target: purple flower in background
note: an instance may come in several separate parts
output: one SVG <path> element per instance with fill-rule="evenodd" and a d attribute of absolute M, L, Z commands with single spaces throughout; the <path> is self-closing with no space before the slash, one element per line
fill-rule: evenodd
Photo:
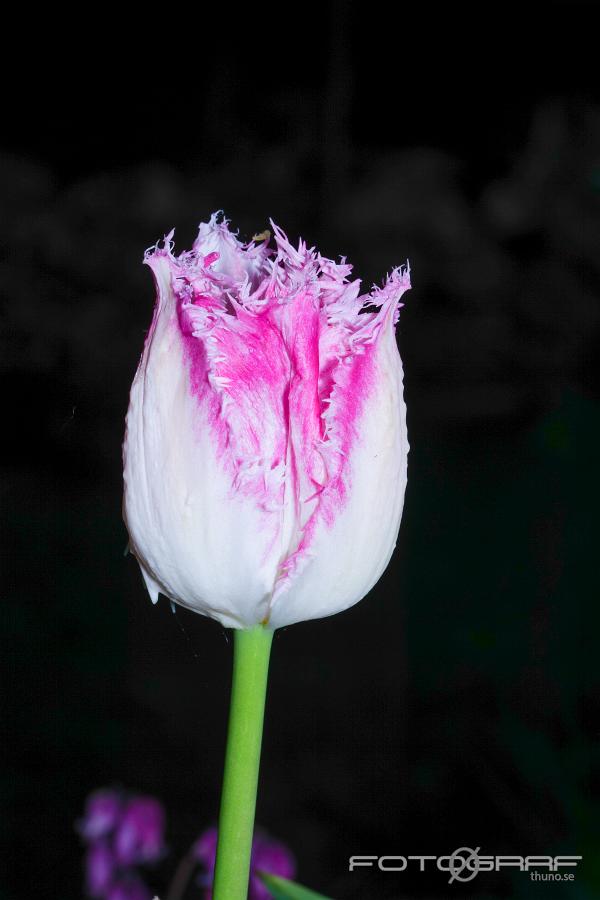
<path fill-rule="evenodd" d="M 195 857 L 206 869 L 211 881 L 213 876 L 216 857 L 216 851 L 218 835 L 217 827 L 213 826 L 204 831 L 195 843 L 191 851 Z"/>
<path fill-rule="evenodd" d="M 115 862 L 113 853 L 106 840 L 100 840 L 91 845 L 87 851 L 85 863 L 86 881 L 86 887 L 88 894 L 92 897 L 103 898 L 111 883 L 115 867 Z"/>
<path fill-rule="evenodd" d="M 91 841 L 104 836 L 114 829 L 119 819 L 122 806 L 122 800 L 120 794 L 114 790 L 98 790 L 89 795 L 86 804 L 84 817 L 79 824 L 79 830 L 86 841 Z"/>
<path fill-rule="evenodd" d="M 144 883 L 140 879 L 133 877 L 116 881 L 111 887 L 106 896 L 106 900 L 152 900 L 152 895 Z"/>
<path fill-rule="evenodd" d="M 152 900 L 154 895 L 141 878 L 136 866 L 158 861 L 165 852 L 164 836 L 165 816 L 162 805 L 153 797 L 127 794 L 123 791 L 105 789 L 94 792 L 87 798 L 84 817 L 77 824 L 77 829 L 87 846 L 85 860 L 85 881 L 86 895 L 97 900 Z M 271 900 L 271 894 L 261 882 L 258 873 L 263 872 L 291 879 L 295 876 L 295 860 L 289 849 L 283 844 L 270 838 L 267 834 L 257 831 L 254 836 L 251 859 L 248 900 Z M 217 847 L 217 827 L 212 827 L 204 831 L 192 847 L 191 857 L 203 866 L 204 872 L 199 883 L 204 890 L 204 900 L 211 900 Z"/>
<path fill-rule="evenodd" d="M 260 871 L 286 878 L 293 879 L 296 873 L 295 859 L 288 848 L 280 842 L 274 841 L 259 832 L 254 838 L 251 861 L 250 892 L 251 900 L 272 900 L 272 895 L 266 888 L 256 873 Z"/>
<path fill-rule="evenodd" d="M 165 816 L 161 804 L 153 797 L 128 795 L 123 791 L 105 789 L 93 792 L 87 800 L 83 819 L 77 823 L 77 828 L 87 846 L 85 861 L 85 883 L 88 896 L 102 900 L 151 900 L 151 894 L 134 867 L 138 865 L 157 861 L 164 852 L 164 836 Z"/>
<path fill-rule="evenodd" d="M 122 865 L 132 865 L 149 862 L 153 862 L 159 859 L 163 852 L 164 812 L 160 803 L 152 797 L 134 797 L 127 803 L 115 835 L 114 844 L 117 858 Z"/>
<path fill-rule="evenodd" d="M 261 871 L 286 878 L 293 879 L 296 872 L 295 860 L 289 849 L 283 844 L 272 839 L 264 833 L 257 831 L 254 836 L 252 851 L 248 900 L 271 900 L 272 895 L 262 883 L 257 873 Z M 205 831 L 195 843 L 193 849 L 194 856 L 204 866 L 206 873 L 201 882 L 205 888 L 205 900 L 211 900 L 212 896 L 211 888 L 214 874 L 217 842 L 217 827 L 211 827 Z"/>

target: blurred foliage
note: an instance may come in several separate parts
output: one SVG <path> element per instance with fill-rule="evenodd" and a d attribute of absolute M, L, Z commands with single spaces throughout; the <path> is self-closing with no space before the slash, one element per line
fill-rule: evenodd
<path fill-rule="evenodd" d="M 411 678 L 417 686 L 418 704 L 436 711 L 435 738 L 443 736 L 444 750 L 436 745 L 418 764 L 419 777 L 435 784 L 436 761 L 448 757 L 467 769 L 483 789 L 490 818 L 507 819 L 518 840 L 512 841 L 512 853 L 581 853 L 584 858 L 573 886 L 551 885 L 557 896 L 590 897 L 600 894 L 599 865 L 600 809 L 597 789 L 600 755 L 597 739 L 597 701 L 600 679 L 596 647 L 600 616 L 597 600 L 600 586 L 593 548 L 600 489 L 594 473 L 600 432 L 600 406 L 571 393 L 564 396 L 561 405 L 515 439 L 501 440 L 497 434 L 474 436 L 467 453 L 464 440 L 441 446 L 431 445 L 412 460 L 407 532 L 403 549 L 402 594 L 408 598 L 407 637 Z M 529 896 L 527 886 L 518 892 L 519 876 L 515 876 L 515 896 Z"/>

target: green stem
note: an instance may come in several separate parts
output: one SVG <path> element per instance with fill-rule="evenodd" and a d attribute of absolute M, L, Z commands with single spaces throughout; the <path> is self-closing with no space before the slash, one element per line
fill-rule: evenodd
<path fill-rule="evenodd" d="M 213 888 L 213 900 L 246 900 L 247 897 L 259 768 L 269 660 L 273 631 L 260 625 L 247 630 L 235 630 L 233 671 L 229 723 L 220 812 L 215 874 Z"/>

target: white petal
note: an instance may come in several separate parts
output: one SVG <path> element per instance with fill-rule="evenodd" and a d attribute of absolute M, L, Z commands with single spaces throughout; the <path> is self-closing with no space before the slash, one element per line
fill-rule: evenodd
<path fill-rule="evenodd" d="M 124 449 L 125 472 L 124 512 L 133 551 L 142 567 L 150 595 L 154 598 L 157 590 L 176 602 L 219 620 L 226 627 L 246 627 L 261 621 L 266 613 L 286 537 L 281 531 L 281 511 L 266 512 L 240 494 L 231 493 L 231 481 L 219 459 L 214 437 L 191 391 L 171 285 L 168 259 L 155 256 L 151 259 L 161 299 L 132 388 Z"/>

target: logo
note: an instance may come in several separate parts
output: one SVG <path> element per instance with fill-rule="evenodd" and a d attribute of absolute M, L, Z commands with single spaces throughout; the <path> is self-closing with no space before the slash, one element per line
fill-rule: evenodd
<path fill-rule="evenodd" d="M 430 855 L 387 855 L 383 856 L 371 855 L 354 855 L 349 858 L 349 871 L 353 872 L 358 868 L 375 867 L 384 872 L 405 872 L 409 867 L 414 870 L 418 866 L 419 872 L 436 869 L 449 875 L 448 884 L 471 881 L 481 872 L 500 871 L 504 869 L 511 869 L 529 873 L 531 880 L 558 881 L 573 881 L 575 876 L 572 871 L 563 872 L 559 870 L 575 868 L 582 859 L 581 855 L 563 855 L 559 856 L 543 855 L 518 856 L 514 855 L 480 855 L 480 847 L 473 848 L 462 846 L 449 855 L 438 856 Z"/>

